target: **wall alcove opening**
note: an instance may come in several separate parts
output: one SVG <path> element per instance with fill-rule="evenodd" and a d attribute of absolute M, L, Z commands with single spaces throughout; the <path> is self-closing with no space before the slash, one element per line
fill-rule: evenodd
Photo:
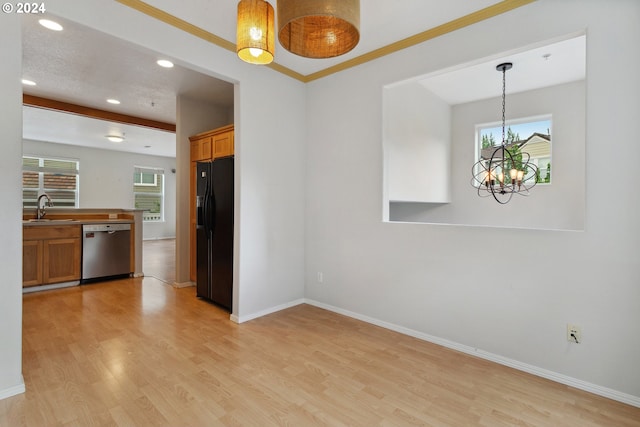
<path fill-rule="evenodd" d="M 383 86 L 383 221 L 576 231 L 584 230 L 585 190 L 585 143 L 586 113 L 585 102 L 586 34 L 573 34 L 505 54 L 501 54 Z M 536 119 L 549 120 L 549 154 L 553 159 L 553 181 L 534 187 L 529 197 L 514 196 L 508 204 L 500 205 L 491 198 L 481 198 L 471 184 L 472 168 L 478 157 L 481 136 L 478 129 L 502 122 L 502 74 L 496 71 L 496 64 L 511 61 L 514 65 L 506 77 L 506 126 Z M 518 135 L 524 140 L 532 135 Z M 494 136 L 501 141 L 501 134 Z"/>

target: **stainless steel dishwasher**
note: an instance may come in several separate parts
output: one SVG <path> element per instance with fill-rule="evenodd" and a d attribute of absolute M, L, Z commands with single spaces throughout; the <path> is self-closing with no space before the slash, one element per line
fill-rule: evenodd
<path fill-rule="evenodd" d="M 130 275 L 131 271 L 130 255 L 130 248 L 131 224 L 115 223 L 117 224 L 99 224 L 83 225 L 82 268 L 82 282 L 91 281 L 96 279 L 122 277 Z"/>

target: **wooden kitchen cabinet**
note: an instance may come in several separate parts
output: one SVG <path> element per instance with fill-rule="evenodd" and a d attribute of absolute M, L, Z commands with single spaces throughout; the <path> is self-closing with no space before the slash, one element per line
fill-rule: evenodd
<path fill-rule="evenodd" d="M 67 239 L 51 239 L 43 241 L 43 280 L 45 284 L 63 282 L 68 281 L 79 280 L 81 276 L 80 272 L 81 268 L 81 243 L 80 238 L 69 238 Z"/>
<path fill-rule="evenodd" d="M 211 159 L 212 155 L 212 136 L 206 136 L 192 140 L 190 139 L 191 148 L 190 149 L 191 157 L 190 155 L 192 161 L 200 161 L 207 160 Z"/>
<path fill-rule="evenodd" d="M 206 161 L 221 157 L 229 156 L 234 154 L 234 125 L 229 125 L 189 137 L 191 149 L 190 148 L 191 157 L 191 161 Z"/>
<path fill-rule="evenodd" d="M 196 228 L 197 224 L 196 209 L 196 183 L 197 161 L 210 161 L 220 157 L 224 157 L 234 155 L 234 125 L 229 125 L 189 137 L 191 150 L 190 189 L 190 280 L 196 282 Z"/>
<path fill-rule="evenodd" d="M 39 285 L 43 283 L 43 240 L 23 240 L 23 287 Z"/>
<path fill-rule="evenodd" d="M 44 226 L 24 227 L 23 232 L 23 286 L 25 287 L 80 280 L 81 274 L 81 225 L 76 225 L 63 226 Z"/>
<path fill-rule="evenodd" d="M 233 155 L 234 153 L 234 133 L 233 129 L 225 131 L 219 132 L 212 136 L 212 159 Z"/>

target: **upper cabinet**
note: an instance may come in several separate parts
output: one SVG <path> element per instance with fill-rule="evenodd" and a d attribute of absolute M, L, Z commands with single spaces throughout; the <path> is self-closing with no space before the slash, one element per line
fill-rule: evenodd
<path fill-rule="evenodd" d="M 223 127 L 202 133 L 189 137 L 190 145 L 191 161 L 200 161 L 211 160 L 220 157 L 229 156 L 234 154 L 234 125 L 229 125 Z"/>
<path fill-rule="evenodd" d="M 191 161 L 196 161 L 207 160 L 211 159 L 212 149 L 212 136 L 199 137 L 195 136 L 190 138 L 190 155 Z"/>
<path fill-rule="evenodd" d="M 212 158 L 216 159 L 215 158 L 233 155 L 234 153 L 234 132 L 233 127 L 217 133 L 212 136 Z"/>

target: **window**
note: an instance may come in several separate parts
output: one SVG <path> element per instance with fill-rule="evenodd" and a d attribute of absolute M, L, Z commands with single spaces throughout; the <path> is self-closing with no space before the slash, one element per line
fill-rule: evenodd
<path fill-rule="evenodd" d="M 23 208 L 36 208 L 38 197 L 44 193 L 48 194 L 52 200 L 54 206 L 59 207 L 69 207 L 73 208 L 78 207 L 79 193 L 79 161 L 75 160 L 45 158 L 26 156 L 23 159 Z"/>
<path fill-rule="evenodd" d="M 143 209 L 143 221 L 164 221 L 164 170 L 159 168 L 139 167 L 135 167 L 133 177 L 133 183 L 134 205 L 136 209 Z"/>
<path fill-rule="evenodd" d="M 537 183 L 551 183 L 551 131 L 552 123 L 551 116 L 545 116 L 507 121 L 505 131 L 505 147 L 515 158 L 520 153 L 525 152 L 529 154 L 531 163 L 537 166 L 538 170 L 537 176 L 530 179 L 535 179 Z M 489 160 L 496 147 L 502 144 L 502 124 L 489 124 L 476 126 L 477 142 L 477 158 Z"/>
<path fill-rule="evenodd" d="M 157 174 L 153 172 L 134 172 L 134 186 L 157 186 Z"/>

